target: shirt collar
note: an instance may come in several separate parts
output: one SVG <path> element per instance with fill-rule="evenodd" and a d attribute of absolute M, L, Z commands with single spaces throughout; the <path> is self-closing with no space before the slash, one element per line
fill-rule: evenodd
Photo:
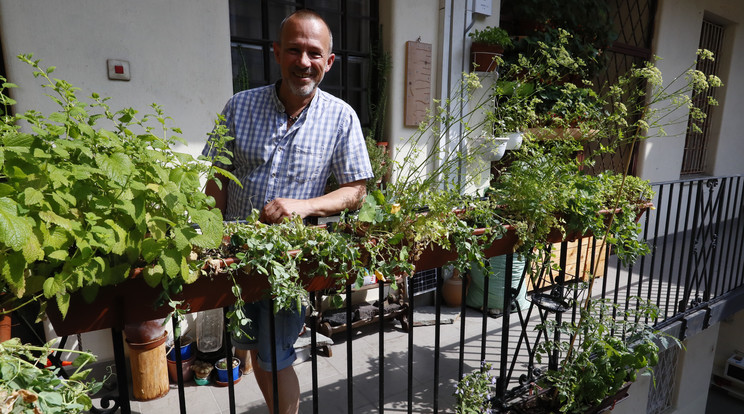
<path fill-rule="evenodd" d="M 279 98 L 279 91 L 282 80 L 280 78 L 273 86 L 271 96 L 273 101 L 276 109 L 280 114 L 284 114 L 286 111 L 286 109 L 282 103 Z M 303 112 L 310 110 L 314 103 L 318 98 L 321 92 L 320 88 L 316 88 L 316 91 L 310 103 L 308 104 Z"/>

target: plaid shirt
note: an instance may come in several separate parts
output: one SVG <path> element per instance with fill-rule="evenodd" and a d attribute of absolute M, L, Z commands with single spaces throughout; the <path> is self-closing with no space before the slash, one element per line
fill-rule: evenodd
<path fill-rule="evenodd" d="M 268 202 L 276 198 L 308 199 L 324 195 L 327 178 L 333 173 L 340 184 L 372 178 L 373 174 L 359 120 L 351 106 L 318 88 L 314 97 L 293 125 L 287 129 L 287 116 L 283 105 L 278 98 L 274 84 L 241 92 L 233 96 L 227 103 L 223 112 L 229 132 L 235 139 L 229 142 L 226 148 L 233 152 L 232 165 L 218 165 L 229 170 L 241 181 L 243 188 L 230 181 L 228 185 L 228 203 L 225 219 L 245 219 L 253 209 L 261 209 Z M 208 143 L 201 153 L 210 156 L 210 148 Z"/>

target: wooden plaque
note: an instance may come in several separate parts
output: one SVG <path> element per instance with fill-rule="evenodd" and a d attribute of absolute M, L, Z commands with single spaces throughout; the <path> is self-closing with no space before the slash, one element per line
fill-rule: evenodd
<path fill-rule="evenodd" d="M 406 44 L 406 74 L 405 113 L 405 126 L 417 126 L 424 120 L 431 101 L 431 75 L 432 45 L 415 41 L 408 41 Z"/>

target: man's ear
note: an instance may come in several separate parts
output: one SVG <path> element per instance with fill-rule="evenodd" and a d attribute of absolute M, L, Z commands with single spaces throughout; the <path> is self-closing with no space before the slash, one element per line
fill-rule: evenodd
<path fill-rule="evenodd" d="M 275 59 L 276 62 L 279 63 L 279 56 L 281 51 L 281 47 L 279 43 L 275 41 L 273 43 L 273 51 Z"/>
<path fill-rule="evenodd" d="M 327 62 L 326 69 L 325 67 L 325 72 L 328 72 L 330 69 L 332 65 L 335 60 L 335 54 L 331 53 L 328 57 Z"/>

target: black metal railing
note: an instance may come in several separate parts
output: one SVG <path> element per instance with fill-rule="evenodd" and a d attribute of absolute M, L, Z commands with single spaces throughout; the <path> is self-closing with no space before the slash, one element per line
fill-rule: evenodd
<path fill-rule="evenodd" d="M 531 278 L 524 277 L 529 266 L 525 266 L 515 287 L 511 278 L 518 256 L 507 254 L 502 278 L 485 277 L 483 303 L 488 307 L 490 283 L 503 283 L 503 314 L 497 318 L 466 306 L 466 284 L 462 285 L 462 302 L 457 323 L 443 323 L 442 272 L 437 272 L 437 290 L 433 297 L 434 320 L 430 326 L 418 326 L 416 313 L 426 305 L 422 296 L 408 295 L 404 314 L 408 319 L 398 329 L 384 317 L 361 333 L 356 329 L 346 329 L 346 336 L 337 340 L 345 342 L 345 365 L 346 372 L 321 389 L 319 384 L 318 327 L 320 322 L 318 313 L 312 313 L 308 319 L 311 335 L 311 390 L 301 390 L 303 410 L 315 413 L 345 410 L 349 412 L 403 412 L 451 412 L 457 380 L 486 361 L 495 367 L 496 385 L 494 402 L 505 408 L 509 400 L 523 392 L 547 368 L 556 369 L 560 361 L 557 352 L 538 365 L 535 346 L 547 338 L 560 339 L 560 333 L 537 328 L 548 318 L 577 320 L 576 301 L 584 268 L 599 269 L 591 294 L 627 306 L 631 297 L 640 296 L 660 307 L 660 317 L 652 323 L 660 326 L 726 296 L 743 285 L 744 245 L 744 181 L 738 176 L 660 182 L 653 185 L 656 192 L 653 208 L 641 216 L 642 236 L 652 251 L 631 266 L 623 266 L 613 253 L 612 248 L 593 238 L 555 244 L 550 253 L 558 268 L 531 264 L 539 271 Z M 346 289 L 346 322 L 352 321 L 352 286 Z M 179 401 L 183 414 L 189 410 L 184 396 L 183 377 L 179 375 Z M 384 315 L 385 284 L 379 281 L 378 313 Z M 236 412 L 235 392 L 230 382 L 228 395 L 231 414 Z M 378 344 L 376 357 L 364 352 L 374 343 Z M 311 292 L 311 300 L 314 304 L 323 292 Z M 344 389 L 346 401 L 343 408 L 338 404 Z M 129 412 L 129 401 L 121 404 L 122 412 Z M 367 361 L 377 369 L 362 369 Z M 369 341 L 372 335 L 378 335 L 377 341 Z M 225 356 L 231 357 L 231 350 L 227 347 Z"/>

